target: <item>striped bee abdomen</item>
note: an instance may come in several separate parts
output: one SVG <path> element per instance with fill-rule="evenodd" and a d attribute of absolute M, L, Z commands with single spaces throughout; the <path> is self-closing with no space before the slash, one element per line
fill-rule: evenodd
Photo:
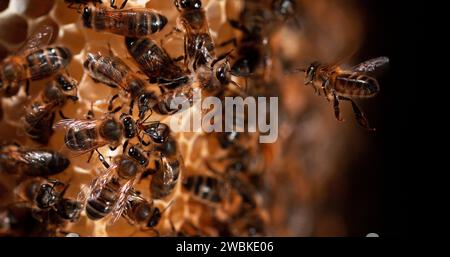
<path fill-rule="evenodd" d="M 379 91 L 379 85 L 376 79 L 373 78 L 364 74 L 358 73 L 344 73 L 338 75 L 335 79 L 335 89 L 339 95 L 347 96 L 352 97 L 371 97 L 376 95 Z"/>
<path fill-rule="evenodd" d="M 62 47 L 49 47 L 44 49 L 40 49 L 30 54 L 26 57 L 27 63 L 30 70 L 31 80 L 38 80 L 52 75 L 62 68 L 66 67 L 71 60 L 72 56 L 71 52 L 68 48 Z"/>

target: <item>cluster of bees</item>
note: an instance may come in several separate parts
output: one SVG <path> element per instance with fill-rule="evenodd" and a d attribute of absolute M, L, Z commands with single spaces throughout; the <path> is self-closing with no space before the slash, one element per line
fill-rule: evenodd
<path fill-rule="evenodd" d="M 184 96 L 192 104 L 193 89 L 201 89 L 204 94 L 218 96 L 269 96 L 274 90 L 267 79 L 271 53 L 269 43 L 271 29 L 290 20 L 296 20 L 299 7 L 295 0 L 244 1 L 242 11 L 236 20 L 229 19 L 228 24 L 243 35 L 238 39 L 234 37 L 223 42 L 213 42 L 202 0 L 173 0 L 173 7 L 179 11 L 178 24 L 166 37 L 178 35 L 183 38 L 183 56 L 171 56 L 164 48 L 164 41 L 157 42 L 150 37 L 165 28 L 169 20 L 161 13 L 149 8 L 129 7 L 126 0 L 119 6 L 112 0 L 65 0 L 67 7 L 79 13 L 83 26 L 99 33 L 111 33 L 123 36 L 123 44 L 140 71 L 136 72 L 111 50 L 108 54 L 88 52 L 84 58 L 83 69 L 95 82 L 115 89 L 117 93 L 109 97 L 107 111 L 99 117 L 92 109 L 82 118 L 67 118 L 61 110 L 68 101 L 78 103 L 78 82 L 64 70 L 72 59 L 71 50 L 64 46 L 49 46 L 55 32 L 53 27 L 44 25 L 36 29 L 19 50 L 5 58 L 0 65 L 0 99 L 16 96 L 22 88 L 27 94 L 34 81 L 51 78 L 50 82 L 26 108 L 26 114 L 22 119 L 26 136 L 40 147 L 32 147 L 4 141 L 0 147 L 0 172 L 15 177 L 18 184 L 14 193 L 19 201 L 3 207 L 0 211 L 0 235 L 61 235 L 72 234 L 64 229 L 68 223 L 76 223 L 84 215 L 91 221 L 108 219 L 110 226 L 121 218 L 138 229 L 160 235 L 159 223 L 176 202 L 172 194 L 178 185 L 197 202 L 215 209 L 227 207 L 227 214 L 214 211 L 209 214 L 210 225 L 215 228 L 215 233 L 189 222 L 181 222 L 168 218 L 170 229 L 164 234 L 197 236 L 208 235 L 232 236 L 237 235 L 266 235 L 265 226 L 269 218 L 264 214 L 260 191 L 265 168 L 256 164 L 264 163 L 264 154 L 257 149 L 256 137 L 248 133 L 228 132 L 207 134 L 215 139 L 225 155 L 203 161 L 206 173 L 189 173 L 185 167 L 179 144 L 167 124 L 152 119 L 153 115 L 169 116 L 178 112 L 170 103 L 176 96 Z M 318 94 L 323 93 L 332 104 L 337 119 L 341 121 L 339 104 L 341 100 L 350 101 L 358 124 L 372 131 L 363 113 L 352 98 L 374 96 L 379 90 L 378 82 L 369 73 L 389 62 L 387 57 L 379 57 L 362 63 L 348 70 L 341 69 L 337 64 L 313 63 L 307 67 L 294 70 L 305 72 L 305 85 L 311 85 Z M 65 171 L 71 164 L 71 157 L 89 153 L 89 161 L 96 155 L 103 167 L 89 184 L 81 188 L 76 199 L 65 196 L 71 181 L 61 181 L 51 177 Z M 56 129 L 63 132 L 65 145 L 62 151 L 44 149 Z M 108 147 L 112 151 L 121 150 L 113 157 L 104 156 L 98 149 Z M 148 194 L 137 189 L 137 185 L 145 180 L 149 181 Z M 217 55 L 217 49 L 231 46 L 232 50 Z M 166 202 L 165 207 L 155 203 L 160 200 Z M 245 80 L 245 87 L 236 80 Z M 31 216 L 33 223 L 25 222 Z M 61 119 L 55 123 L 57 114 Z"/>

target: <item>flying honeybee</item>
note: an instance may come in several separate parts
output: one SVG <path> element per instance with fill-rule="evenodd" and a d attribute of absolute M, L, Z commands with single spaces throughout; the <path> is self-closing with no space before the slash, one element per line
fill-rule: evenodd
<path fill-rule="evenodd" d="M 102 7 L 98 8 L 91 5 L 84 8 L 82 14 L 82 20 L 85 27 L 93 29 L 96 31 L 104 31 L 128 37 L 141 37 L 156 33 L 164 28 L 168 21 L 166 17 L 156 11 L 146 8 L 135 8 L 119 10 L 113 9 L 107 9 Z"/>
<path fill-rule="evenodd" d="M 352 98 L 366 98 L 373 97 L 380 91 L 378 81 L 367 73 L 373 72 L 378 68 L 388 63 L 389 59 L 386 57 L 378 57 L 359 64 L 348 70 L 343 69 L 335 65 L 328 65 L 317 62 L 312 63 L 307 69 L 298 69 L 305 72 L 305 85 L 310 85 L 318 92 L 322 91 L 329 101 L 333 102 L 334 111 L 336 119 L 341 121 L 339 103 L 341 100 L 350 101 L 357 121 L 361 126 L 369 130 L 375 130 L 369 126 L 369 124 L 364 114 Z"/>
<path fill-rule="evenodd" d="M 26 114 L 23 119 L 26 135 L 35 142 L 45 145 L 47 144 L 53 132 L 52 128 L 56 110 L 61 109 L 69 99 L 75 102 L 78 100 L 76 93 L 78 82 L 74 79 L 66 75 L 59 73 L 54 80 L 50 81 L 38 97 L 31 105 L 27 107 Z M 60 110 L 60 114 L 64 119 L 64 116 Z"/>
<path fill-rule="evenodd" d="M 121 92 L 127 95 L 131 98 L 130 107 L 130 114 L 132 111 L 135 101 L 138 101 L 139 117 L 143 118 L 146 112 L 149 110 L 156 100 L 156 97 L 154 93 L 146 89 L 146 83 L 134 73 L 131 70 L 122 60 L 111 53 L 110 56 L 104 56 L 99 53 L 95 55 L 89 53 L 86 60 L 83 65 L 86 72 L 95 80 L 103 83 L 109 86 L 122 89 Z M 115 95 L 111 100 L 112 101 L 119 96 Z"/>
<path fill-rule="evenodd" d="M 63 172 L 70 164 L 69 159 L 60 153 L 50 150 L 36 149 L 32 149 L 12 144 L 13 145 L 0 145 L 0 172 L 30 176 L 40 176 L 45 177 L 57 174 Z"/>
<path fill-rule="evenodd" d="M 157 83 L 165 88 L 169 90 L 173 89 L 183 84 L 188 83 L 189 79 L 185 71 L 180 68 L 171 58 L 165 50 L 158 46 L 156 42 L 148 38 L 131 38 L 127 37 L 125 41 L 128 51 L 138 64 L 141 69 L 149 78 L 151 83 Z"/>
<path fill-rule="evenodd" d="M 61 46 L 48 47 L 44 47 L 51 42 L 54 32 L 54 28 L 50 26 L 41 26 L 33 33 L 16 53 L 5 58 L 0 65 L 0 96 L 10 97 L 16 95 L 22 86 L 26 84 L 26 91 L 28 95 L 30 81 L 37 80 L 48 77 L 54 74 L 59 70 L 67 66 L 71 59 L 72 55 L 69 49 Z"/>

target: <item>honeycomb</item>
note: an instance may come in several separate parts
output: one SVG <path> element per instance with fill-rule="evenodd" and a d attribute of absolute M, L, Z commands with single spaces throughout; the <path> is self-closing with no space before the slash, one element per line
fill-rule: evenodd
<path fill-rule="evenodd" d="M 286 21 L 270 34 L 271 67 L 264 76 L 270 83 L 264 94 L 280 97 L 279 118 L 279 138 L 274 144 L 259 144 L 256 135 L 249 135 L 242 143 L 252 149 L 252 163 L 255 167 L 258 188 L 257 207 L 239 219 L 232 219 L 240 210 L 242 199 L 231 193 L 229 201 L 219 206 L 212 206 L 199 201 L 182 189 L 181 180 L 190 174 L 203 174 L 207 172 L 203 160 L 226 155 L 225 150 L 220 148 L 214 135 L 196 132 L 174 133 L 183 158 L 183 169 L 175 190 L 169 197 L 162 200 L 155 200 L 155 204 L 162 209 L 168 207 L 156 229 L 162 236 L 175 236 L 176 232 L 189 228 L 202 236 L 241 235 L 302 236 L 346 235 L 346 224 L 339 209 L 334 207 L 330 196 L 336 193 L 332 185 L 346 175 L 343 171 L 350 160 L 348 149 L 356 153 L 364 144 L 364 136 L 349 116 L 346 123 L 336 122 L 330 107 L 323 98 L 315 95 L 310 88 L 303 86 L 303 75 L 285 72 L 287 70 L 302 67 L 315 60 L 332 61 L 341 56 L 348 48 L 357 49 L 362 37 L 362 28 L 358 6 L 353 0 L 340 1 L 326 0 L 314 1 L 298 0 L 300 27 Z M 44 24 L 52 26 L 58 31 L 53 43 L 70 48 L 74 56 L 66 71 L 79 82 L 78 103 L 67 103 L 63 110 L 64 114 L 71 118 L 84 118 L 92 103 L 97 117 L 106 111 L 107 102 L 117 90 L 93 81 L 83 70 L 82 64 L 88 52 L 108 51 L 107 45 L 135 71 L 140 70 L 126 51 L 122 36 L 83 28 L 78 10 L 68 8 L 63 0 L 0 0 L 0 60 L 15 52 L 35 29 Z M 26 96 L 23 90 L 15 97 L 1 99 L 4 115 L 0 128 L 0 141 L 15 141 L 30 147 L 40 147 L 25 137 L 20 120 L 25 113 L 25 106 L 33 100 L 51 78 L 32 82 L 30 98 Z M 112 225 L 108 224 L 107 220 L 91 221 L 83 214 L 77 222 L 67 224 L 61 231 L 76 233 L 82 236 L 154 236 L 156 231 L 139 229 L 122 218 Z M 236 18 L 244 0 L 202 0 L 206 9 L 211 32 L 216 45 L 234 36 L 239 37 L 239 33 L 228 24 L 227 19 Z M 155 9 L 167 17 L 169 22 L 162 31 L 149 37 L 157 41 L 166 40 L 165 47 L 172 57 L 183 55 L 183 37 L 165 37 L 177 23 L 178 12 L 171 1 L 161 1 L 129 0 L 127 7 L 145 7 Z M 98 173 L 103 165 L 94 157 L 88 164 L 87 155 L 71 156 L 71 167 L 54 178 L 63 181 L 71 181 L 66 196 L 76 198 L 78 194 Z M 17 200 L 13 193 L 17 181 L 4 174 L 0 174 L 0 193 L 3 207 Z M 47 147 L 59 151 L 63 151 L 64 139 L 62 132 L 56 131 Z M 144 179 L 136 187 L 149 200 L 149 179 Z M 114 156 L 122 150 L 111 151 L 104 147 L 98 150 L 105 156 Z M 154 114 L 150 119 L 167 122 L 167 118 Z M 220 54 L 231 50 L 232 46 L 215 49 Z M 344 115 L 352 113 L 348 107 L 342 104 Z M 253 83 L 237 77 L 238 84 Z"/>

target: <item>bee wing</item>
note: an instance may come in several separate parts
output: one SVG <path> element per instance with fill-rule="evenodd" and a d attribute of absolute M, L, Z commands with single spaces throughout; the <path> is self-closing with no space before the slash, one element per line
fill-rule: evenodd
<path fill-rule="evenodd" d="M 47 25 L 43 25 L 35 30 L 32 34 L 26 41 L 19 49 L 16 54 L 24 54 L 24 53 L 32 51 L 42 46 L 44 46 L 50 44 L 52 40 L 55 31 L 54 27 Z"/>
<path fill-rule="evenodd" d="M 109 183 L 114 176 L 115 174 L 115 170 L 117 166 L 118 165 L 114 164 L 107 169 L 102 169 L 102 171 L 94 180 L 91 185 L 90 193 L 90 197 L 98 197 L 101 191 L 102 190 L 96 190 L 102 188 L 108 183 Z"/>
<path fill-rule="evenodd" d="M 91 192 L 91 186 L 89 185 L 83 185 L 80 189 L 80 191 L 77 196 L 77 201 L 82 203 L 83 207 L 85 205 L 86 201 L 88 198 Z"/>
<path fill-rule="evenodd" d="M 150 13 L 159 14 L 159 13 L 148 8 L 140 7 L 142 8 L 136 7 L 134 7 L 130 9 L 119 10 L 115 10 L 107 11 L 106 14 L 107 17 L 117 22 L 122 23 L 123 23 L 124 19 L 124 12 L 130 13 L 128 12 L 135 13 L 143 13 L 141 12 Z"/>
<path fill-rule="evenodd" d="M 126 207 L 128 199 L 129 195 L 130 197 L 130 192 L 132 192 L 132 189 L 135 184 L 136 180 L 137 177 L 134 178 L 128 181 L 120 188 L 119 195 L 118 199 L 111 213 L 111 218 L 108 223 L 108 225 L 111 225 L 115 223 L 121 216 Z"/>
<path fill-rule="evenodd" d="M 55 129 L 65 129 L 65 130 L 69 129 L 73 129 L 77 131 L 85 129 L 91 129 L 95 128 L 97 124 L 97 120 L 86 120 L 68 119 L 63 119 L 59 121 L 52 127 Z"/>
<path fill-rule="evenodd" d="M 352 68 L 352 71 L 361 72 L 372 72 L 376 70 L 376 69 L 389 63 L 389 58 L 387 57 L 381 56 L 383 57 L 379 57 L 372 59 L 368 60 L 357 65 Z"/>

